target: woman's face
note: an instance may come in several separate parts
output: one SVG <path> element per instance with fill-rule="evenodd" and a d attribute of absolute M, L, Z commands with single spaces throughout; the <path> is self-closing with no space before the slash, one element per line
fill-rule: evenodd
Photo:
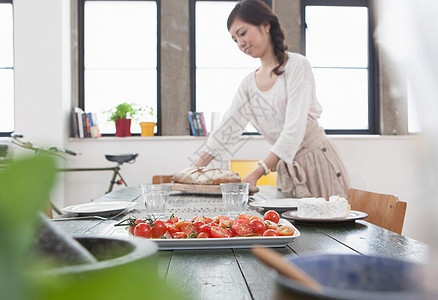
<path fill-rule="evenodd" d="M 236 42 L 240 50 L 246 54 L 252 57 L 257 58 L 263 57 L 272 46 L 270 34 L 269 32 L 270 28 L 270 24 L 268 23 L 257 26 L 249 23 L 244 22 L 238 18 L 236 18 L 230 27 L 229 31 L 233 40 Z"/>

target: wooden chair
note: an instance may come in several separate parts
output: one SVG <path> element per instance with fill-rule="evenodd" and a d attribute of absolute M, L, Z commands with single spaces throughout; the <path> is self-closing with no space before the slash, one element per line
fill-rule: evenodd
<path fill-rule="evenodd" d="M 394 232 L 401 234 L 403 226 L 407 205 L 407 203 L 399 200 L 396 196 L 384 194 L 380 194 L 356 189 L 350 189 L 348 196 L 348 201 L 351 205 L 351 209 L 364 212 L 368 214 L 368 217 L 364 219 L 364 220 Z"/>
<path fill-rule="evenodd" d="M 257 167 L 258 163 L 259 160 L 230 160 L 229 163 L 229 169 L 238 173 L 241 177 L 242 178 L 244 177 Z M 276 172 L 272 172 L 267 175 L 262 176 L 257 182 L 257 185 L 271 185 L 275 187 L 276 185 L 276 180 L 277 174 Z"/>
<path fill-rule="evenodd" d="M 158 184 L 167 183 L 171 183 L 172 176 L 170 175 L 154 175 L 152 179 L 152 184 Z"/>

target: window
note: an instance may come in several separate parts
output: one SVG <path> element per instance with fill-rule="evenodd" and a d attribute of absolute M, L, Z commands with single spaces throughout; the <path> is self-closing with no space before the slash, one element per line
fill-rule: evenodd
<path fill-rule="evenodd" d="M 13 10 L 12 1 L 0 0 L 0 136 L 8 136 L 10 132 L 14 131 L 14 70 L 13 47 Z"/>
<path fill-rule="evenodd" d="M 158 66 L 159 56 L 157 49 L 158 39 L 159 1 L 98 1 L 80 0 L 79 5 L 79 106 L 88 112 L 93 112 L 97 114 L 100 130 L 104 134 L 115 134 L 114 122 L 107 122 L 108 114 L 103 113 L 123 102 L 152 106 L 156 116 L 158 111 L 159 85 Z M 140 127 L 135 121 L 131 127 L 131 133 L 140 133 Z"/>
<path fill-rule="evenodd" d="M 230 105 L 239 86 L 244 77 L 260 65 L 259 60 L 246 55 L 239 50 L 228 31 L 226 24 L 228 16 L 238 1 L 201 1 L 191 1 L 192 9 L 191 21 L 193 35 L 192 40 L 192 78 L 191 82 L 192 88 L 192 110 L 204 112 L 207 127 L 207 131 L 211 132 L 211 118 L 213 112 L 222 115 Z M 245 131 L 248 132 L 256 132 L 255 128 L 249 124 Z"/>
<path fill-rule="evenodd" d="M 312 65 L 315 77 L 317 97 L 323 108 L 323 113 L 319 121 L 328 133 L 378 133 L 379 127 L 378 107 L 377 103 L 378 87 L 375 83 L 376 73 L 373 51 L 373 44 L 370 32 L 373 32 L 370 13 L 367 0 L 328 0 L 324 1 L 314 0 L 302 0 L 302 16 L 305 21 L 302 25 L 302 44 L 304 53 Z"/>

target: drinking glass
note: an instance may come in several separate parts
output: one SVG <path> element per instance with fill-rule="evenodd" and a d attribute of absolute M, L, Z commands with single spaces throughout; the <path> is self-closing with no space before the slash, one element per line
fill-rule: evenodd
<path fill-rule="evenodd" d="M 225 210 L 230 218 L 235 218 L 240 214 L 245 212 L 247 207 L 248 199 L 249 187 L 249 183 L 223 183 L 220 184 L 224 206 Z"/>
<path fill-rule="evenodd" d="M 149 217 L 160 218 L 165 218 L 166 206 L 169 198 L 170 184 L 151 184 L 149 185 L 141 185 L 142 190 L 142 194 L 147 213 Z"/>

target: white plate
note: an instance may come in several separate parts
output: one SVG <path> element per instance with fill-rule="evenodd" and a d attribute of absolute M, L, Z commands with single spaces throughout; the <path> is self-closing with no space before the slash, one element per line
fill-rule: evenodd
<path fill-rule="evenodd" d="M 71 213 L 79 215 L 98 215 L 100 216 L 116 214 L 126 209 L 134 207 L 136 204 L 135 202 L 113 201 L 106 202 L 94 202 L 76 205 L 69 206 L 60 210 L 65 213 Z"/>
<path fill-rule="evenodd" d="M 249 203 L 250 206 L 258 208 L 275 209 L 288 209 L 297 208 L 298 202 L 299 199 L 295 198 L 283 198 L 281 199 L 273 199 L 259 200 L 255 200 Z"/>
<path fill-rule="evenodd" d="M 298 217 L 297 212 L 298 211 L 289 211 L 282 213 L 282 216 L 288 219 L 290 219 L 300 223 L 338 223 L 351 222 L 360 219 L 367 218 L 368 214 L 364 212 L 351 210 L 347 217 L 343 218 L 306 218 Z"/>
<path fill-rule="evenodd" d="M 154 239 L 152 240 L 158 244 L 160 250 L 204 249 L 242 248 L 250 248 L 256 244 L 271 247 L 284 247 L 295 239 L 300 236 L 300 232 L 288 221 L 281 218 L 279 224 L 291 226 L 296 229 L 293 236 L 280 236 L 258 237 L 244 237 L 222 238 L 204 238 L 196 239 L 198 238 L 188 239 Z M 111 236 L 125 236 L 129 235 L 129 231 L 122 227 L 116 227 Z"/>

